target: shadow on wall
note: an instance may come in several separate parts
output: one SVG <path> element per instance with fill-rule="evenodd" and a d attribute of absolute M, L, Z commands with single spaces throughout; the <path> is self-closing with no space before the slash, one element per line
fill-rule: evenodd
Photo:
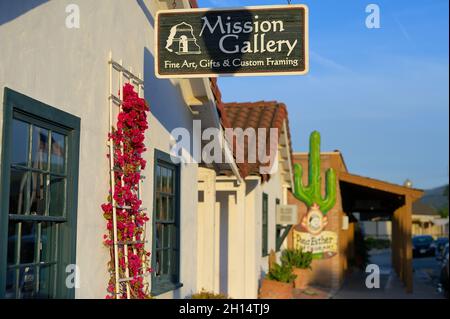
<path fill-rule="evenodd" d="M 153 30 L 154 28 L 154 19 L 151 13 L 148 9 L 143 0 L 136 0 L 136 1 L 143 12 L 152 28 Z"/>
<path fill-rule="evenodd" d="M 1 0 L 0 3 L 0 26 L 15 19 L 20 16 L 24 14 L 38 6 L 49 1 L 47 0 L 17 0 L 5 1 Z"/>
<path fill-rule="evenodd" d="M 150 106 L 150 114 L 158 120 L 161 124 L 169 133 L 176 128 L 184 128 L 190 132 L 192 132 L 192 115 L 187 107 L 178 107 L 186 105 L 181 95 L 181 89 L 179 85 L 175 85 L 169 80 L 156 78 L 154 71 L 154 56 L 146 47 L 144 50 L 144 80 L 145 84 L 144 97 Z M 192 150 L 186 150 L 192 158 Z M 173 145 L 167 145 L 167 147 L 171 147 Z"/>
<path fill-rule="evenodd" d="M 229 235 L 229 225 L 228 221 L 229 217 L 228 210 L 229 212 L 229 196 L 233 196 L 233 192 L 222 191 L 217 193 L 216 201 L 220 203 L 220 216 L 219 241 L 220 245 L 219 250 L 219 272 L 220 276 L 219 281 L 219 292 L 227 295 L 229 294 L 228 287 L 228 282 L 229 278 L 228 271 Z"/>

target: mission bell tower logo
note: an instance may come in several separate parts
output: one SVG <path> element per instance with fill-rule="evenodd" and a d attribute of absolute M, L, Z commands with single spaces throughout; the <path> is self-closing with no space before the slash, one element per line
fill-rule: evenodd
<path fill-rule="evenodd" d="M 182 23 L 175 25 L 171 28 L 169 36 L 166 42 L 166 46 L 165 47 L 169 52 L 173 52 L 178 55 L 201 54 L 200 46 L 197 43 L 197 39 L 195 38 L 192 25 L 182 22 Z"/>

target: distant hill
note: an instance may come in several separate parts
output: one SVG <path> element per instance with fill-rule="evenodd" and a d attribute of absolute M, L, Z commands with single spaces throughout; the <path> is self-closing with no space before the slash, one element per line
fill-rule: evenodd
<path fill-rule="evenodd" d="M 420 200 L 421 202 L 431 206 L 436 209 L 441 209 L 447 206 L 448 206 L 448 198 L 444 193 L 447 186 L 448 185 L 443 185 L 445 186 L 442 186 L 427 190 L 426 189 L 423 196 Z"/>

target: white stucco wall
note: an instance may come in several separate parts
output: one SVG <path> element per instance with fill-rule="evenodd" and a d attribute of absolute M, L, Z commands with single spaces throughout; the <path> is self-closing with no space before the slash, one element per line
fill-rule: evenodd
<path fill-rule="evenodd" d="M 257 236 L 261 243 L 262 237 L 262 232 L 261 234 L 262 226 L 261 224 L 262 220 L 262 193 L 266 193 L 268 196 L 269 211 L 268 216 L 268 227 L 269 231 L 268 244 L 268 248 L 269 254 L 271 250 L 276 251 L 276 199 L 279 199 L 280 204 L 286 204 L 283 194 L 283 184 L 281 176 L 281 166 L 277 171 L 272 174 L 268 182 L 262 183 L 260 187 L 261 197 L 257 203 L 256 209 L 257 213 L 257 220 L 259 223 L 256 228 L 259 229 L 259 236 Z M 268 256 L 259 259 L 259 269 L 262 277 L 268 272 Z M 278 261 L 281 252 L 276 252 Z"/>
<path fill-rule="evenodd" d="M 259 176 L 251 176 L 246 178 L 244 183 L 238 186 L 233 177 L 217 177 L 215 197 L 209 196 L 216 201 L 215 212 L 208 211 L 208 213 L 215 214 L 216 218 L 209 221 L 209 229 L 215 229 L 216 234 L 210 236 L 215 238 L 215 251 L 218 255 L 217 258 L 211 255 L 213 251 L 200 248 L 198 254 L 204 254 L 203 258 L 210 260 L 217 260 L 216 264 L 212 263 L 199 266 L 198 273 L 215 273 L 217 277 L 215 284 L 209 286 L 212 290 L 226 294 L 234 298 L 257 298 L 259 283 L 268 271 L 268 256 L 262 257 L 262 203 L 263 193 L 268 194 L 268 251 L 276 250 L 276 199 L 279 199 L 281 204 L 286 204 L 286 199 L 283 195 L 283 185 L 280 171 L 275 171 L 267 182 L 262 183 Z M 199 208 L 199 215 L 205 214 L 203 203 Z M 208 201 L 205 195 L 204 200 Z M 278 258 L 280 253 L 276 253 Z"/>
<path fill-rule="evenodd" d="M 80 287 L 76 292 L 76 298 L 102 298 L 106 295 L 108 251 L 102 244 L 102 236 L 106 229 L 106 222 L 103 218 L 100 206 L 106 199 L 109 179 L 106 142 L 108 127 L 108 90 L 109 74 L 107 61 L 110 49 L 116 60 L 122 59 L 125 66 L 132 68 L 134 73 L 142 73 L 145 81 L 145 97 L 151 108 L 151 112 L 146 140 L 149 149 L 144 156 L 148 163 L 143 189 L 143 206 L 149 208 L 150 217 L 153 205 L 153 156 L 155 148 L 168 152 L 170 147 L 170 131 L 176 127 L 192 128 L 192 117 L 181 97 L 178 81 L 157 80 L 154 75 L 153 44 L 154 39 L 153 18 L 158 5 L 165 6 L 165 1 L 68 0 L 45 2 L 17 17 L 10 16 L 22 10 L 0 10 L 0 73 L 0 139 L 2 130 L 3 102 L 3 89 L 7 87 L 72 114 L 81 118 L 77 238 L 77 263 L 80 268 Z M 197 165 L 182 165 L 181 174 L 181 280 L 184 286 L 179 290 L 162 295 L 161 298 L 182 297 L 196 291 L 196 219 L 197 191 L 196 187 Z M 66 5 L 74 3 L 80 7 L 80 29 L 69 29 L 65 27 Z M 28 7 L 27 1 L 8 1 L 16 9 Z M 151 227 L 148 227 L 147 239 L 151 239 Z"/>

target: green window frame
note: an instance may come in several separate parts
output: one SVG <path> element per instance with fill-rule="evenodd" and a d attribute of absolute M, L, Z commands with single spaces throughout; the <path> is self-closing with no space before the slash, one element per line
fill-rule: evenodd
<path fill-rule="evenodd" d="M 262 195 L 262 255 L 263 257 L 268 255 L 268 213 L 269 209 L 268 204 L 268 196 L 265 192 Z"/>
<path fill-rule="evenodd" d="M 282 240 L 282 226 L 275 223 L 275 229 L 276 247 L 276 252 L 278 252 L 281 250 Z M 279 206 L 281 202 L 279 198 L 276 198 L 275 203 L 275 214 L 277 214 L 278 206 Z"/>
<path fill-rule="evenodd" d="M 76 230 L 79 150 L 80 119 L 8 88 L 5 88 L 4 95 L 2 156 L 0 188 L 1 203 L 0 208 L 0 298 L 74 298 L 76 289 L 66 287 L 66 267 L 70 264 L 76 264 Z"/>
<path fill-rule="evenodd" d="M 275 235 L 276 241 L 276 251 L 279 252 L 283 243 L 290 231 L 292 227 L 292 225 L 281 225 L 276 223 Z M 280 199 L 276 198 L 276 212 L 277 214 L 278 207 L 281 203 Z"/>
<path fill-rule="evenodd" d="M 153 270 L 152 275 L 151 293 L 155 296 L 182 287 L 180 280 L 180 166 L 172 162 L 170 155 L 159 150 L 155 150 L 154 177 L 154 198 L 153 221 L 152 260 L 152 266 Z"/>

